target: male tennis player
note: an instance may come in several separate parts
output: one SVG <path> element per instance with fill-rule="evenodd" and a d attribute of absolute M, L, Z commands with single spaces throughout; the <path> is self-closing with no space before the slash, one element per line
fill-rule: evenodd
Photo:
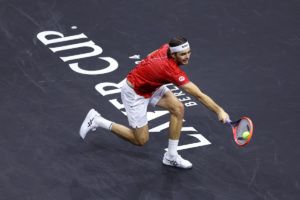
<path fill-rule="evenodd" d="M 99 127 L 109 130 L 118 136 L 136 145 L 142 146 L 147 142 L 149 137 L 147 115 L 147 110 L 148 104 L 164 108 L 170 112 L 169 137 L 168 150 L 164 155 L 162 163 L 166 165 L 187 169 L 192 167 L 192 163 L 184 159 L 178 154 L 177 149 L 181 131 L 184 114 L 184 106 L 164 84 L 172 83 L 180 87 L 188 93 L 195 97 L 209 109 L 217 114 L 219 120 L 225 123 L 229 118 L 228 114 L 209 97 L 205 94 L 193 83 L 189 80 L 185 72 L 179 66 L 188 64 L 191 53 L 190 45 L 184 37 L 175 37 L 169 42 L 150 54 L 128 74 L 126 81 L 122 87 L 121 92 L 121 98 L 126 110 L 130 128 L 125 126 L 108 120 L 102 117 L 96 110 L 92 109 L 89 111 L 80 128 L 80 136 L 84 139 L 87 133 L 91 130 L 95 130 Z"/>

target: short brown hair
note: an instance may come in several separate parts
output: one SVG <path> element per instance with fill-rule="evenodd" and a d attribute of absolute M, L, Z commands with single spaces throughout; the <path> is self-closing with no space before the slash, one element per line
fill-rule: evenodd
<path fill-rule="evenodd" d="M 169 47 L 173 47 L 178 46 L 187 42 L 187 39 L 185 37 L 181 36 L 178 36 L 174 37 L 170 40 L 168 44 L 169 44 Z M 170 57 L 171 59 L 171 55 L 170 48 L 167 53 L 169 59 Z"/>

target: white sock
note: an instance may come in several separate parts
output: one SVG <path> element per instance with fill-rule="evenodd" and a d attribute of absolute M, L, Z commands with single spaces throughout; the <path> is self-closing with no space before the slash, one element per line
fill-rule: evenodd
<path fill-rule="evenodd" d="M 178 155 L 177 151 L 177 147 L 179 142 L 179 140 L 175 140 L 169 139 L 168 148 L 168 153 L 170 156 L 174 156 Z"/>
<path fill-rule="evenodd" d="M 112 131 L 111 130 L 111 129 L 113 122 L 104 118 L 101 116 L 97 116 L 95 119 L 95 123 L 97 126 L 98 127 L 104 128 L 104 129 Z"/>

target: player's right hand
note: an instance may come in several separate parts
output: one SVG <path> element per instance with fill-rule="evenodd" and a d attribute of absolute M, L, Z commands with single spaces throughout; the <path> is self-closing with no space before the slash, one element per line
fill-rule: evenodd
<path fill-rule="evenodd" d="M 228 114 L 223 110 L 223 109 L 219 111 L 217 115 L 218 115 L 219 122 L 220 120 L 222 123 L 226 123 L 226 122 L 230 120 L 228 119 L 230 119 Z"/>

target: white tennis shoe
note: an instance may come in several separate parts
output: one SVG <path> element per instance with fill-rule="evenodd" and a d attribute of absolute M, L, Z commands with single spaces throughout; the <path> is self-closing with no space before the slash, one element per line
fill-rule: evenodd
<path fill-rule="evenodd" d="M 163 159 L 163 163 L 164 165 L 173 166 L 179 168 L 187 169 L 192 168 L 192 163 L 187 160 L 184 159 L 179 155 L 170 157 L 167 151 L 164 155 Z"/>
<path fill-rule="evenodd" d="M 95 131 L 97 127 L 97 125 L 95 123 L 95 119 L 96 117 L 100 117 L 100 115 L 95 109 L 91 109 L 87 114 L 81 126 L 80 131 L 79 133 L 83 140 L 85 138 L 88 132 L 92 130 L 93 131 Z"/>

